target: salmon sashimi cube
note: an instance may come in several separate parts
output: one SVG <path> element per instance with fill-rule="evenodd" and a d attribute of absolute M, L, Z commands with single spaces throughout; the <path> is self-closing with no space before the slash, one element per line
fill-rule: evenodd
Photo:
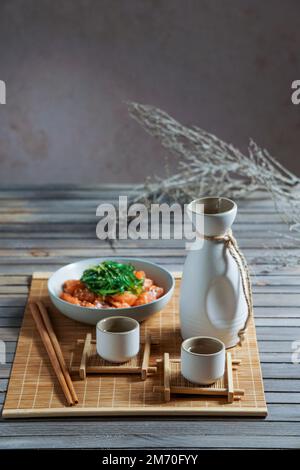
<path fill-rule="evenodd" d="M 145 277 L 143 286 L 145 290 L 149 290 L 153 284 L 153 280 L 148 278 L 146 278 Z"/>
<path fill-rule="evenodd" d="M 72 304 L 79 305 L 81 305 L 80 300 L 65 292 L 63 292 L 60 294 L 60 298 L 63 300 Z"/>
<path fill-rule="evenodd" d="M 161 287 L 155 286 L 157 285 L 153 285 L 150 287 L 150 291 L 155 293 L 155 298 L 160 298 L 164 293 L 164 289 Z"/>
<path fill-rule="evenodd" d="M 134 294 L 130 292 L 126 291 L 126 292 L 118 294 L 115 294 L 109 297 L 110 302 L 114 305 L 114 302 L 116 302 L 120 304 L 126 304 L 129 306 L 130 306 L 134 305 L 137 299 L 137 296 Z"/>
<path fill-rule="evenodd" d="M 140 279 L 145 279 L 146 275 L 144 271 L 135 271 L 135 273 L 134 273 L 137 278 Z"/>
<path fill-rule="evenodd" d="M 141 294 L 139 296 L 136 301 L 134 305 L 136 306 L 141 305 L 147 304 L 147 303 L 151 302 L 156 299 L 155 292 L 151 291 L 147 291 L 149 292 L 144 292 Z"/>
<path fill-rule="evenodd" d="M 79 280 L 67 280 L 63 285 L 63 291 L 68 294 L 73 295 L 75 290 L 77 289 L 81 289 L 85 288 L 85 285 Z"/>

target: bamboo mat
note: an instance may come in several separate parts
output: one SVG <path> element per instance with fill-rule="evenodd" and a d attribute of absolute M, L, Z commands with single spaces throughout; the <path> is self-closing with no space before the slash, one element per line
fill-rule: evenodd
<path fill-rule="evenodd" d="M 170 402 L 165 403 L 162 392 L 154 393 L 153 386 L 160 386 L 163 382 L 163 375 L 160 369 L 156 375 L 150 376 L 144 382 L 139 375 L 89 375 L 85 381 L 80 380 L 78 376 L 73 376 L 74 384 L 79 400 L 78 405 L 71 407 L 65 406 L 65 400 L 27 306 L 22 325 L 2 417 L 8 418 L 115 415 L 203 415 L 226 416 L 266 416 L 267 414 L 254 321 L 251 321 L 244 344 L 231 349 L 232 357 L 242 361 L 239 367 L 233 371 L 234 386 L 239 389 L 244 389 L 245 393 L 241 400 L 230 404 L 222 397 L 196 396 L 172 396 Z M 155 364 L 157 359 L 161 359 L 164 352 L 169 352 L 171 358 L 179 358 L 181 341 L 179 326 L 178 303 L 180 279 L 177 279 L 175 292 L 169 304 L 160 312 L 141 324 L 141 340 L 148 331 L 154 340 L 160 344 L 151 347 L 150 366 Z M 29 296 L 30 301 L 42 300 L 49 307 L 54 328 L 59 339 L 66 362 L 72 367 L 76 361 L 76 339 L 84 339 L 89 331 L 95 338 L 95 328 L 70 320 L 59 313 L 51 304 L 47 291 L 48 273 L 34 273 Z"/>

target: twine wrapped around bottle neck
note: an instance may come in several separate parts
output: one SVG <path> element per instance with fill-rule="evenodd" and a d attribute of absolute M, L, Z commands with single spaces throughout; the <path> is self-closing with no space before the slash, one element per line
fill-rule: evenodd
<path fill-rule="evenodd" d="M 242 344 L 245 338 L 247 327 L 253 311 L 253 303 L 251 283 L 249 270 L 247 262 L 239 247 L 231 229 L 223 235 L 219 236 L 213 236 L 201 235 L 206 240 L 214 241 L 223 243 L 228 248 L 229 252 L 236 263 L 240 273 L 242 282 L 242 287 L 248 310 L 248 314 L 244 325 L 238 333 L 240 340 L 240 344 Z"/>

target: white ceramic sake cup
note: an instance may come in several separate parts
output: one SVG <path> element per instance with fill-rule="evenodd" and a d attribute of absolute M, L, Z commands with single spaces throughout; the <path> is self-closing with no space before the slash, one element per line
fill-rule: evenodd
<path fill-rule="evenodd" d="M 98 354 L 104 359 L 110 362 L 119 363 L 126 362 L 138 354 L 140 346 L 140 327 L 138 321 L 129 317 L 119 316 L 115 316 L 100 320 L 96 326 L 96 345 Z"/>
<path fill-rule="evenodd" d="M 189 381 L 197 384 L 208 385 L 212 384 L 224 375 L 225 367 L 225 346 L 223 342 L 216 338 L 210 337 L 199 336 L 186 339 L 181 346 L 181 374 Z"/>

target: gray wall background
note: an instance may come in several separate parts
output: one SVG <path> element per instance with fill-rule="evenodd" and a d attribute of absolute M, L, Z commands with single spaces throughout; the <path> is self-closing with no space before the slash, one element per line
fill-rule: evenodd
<path fill-rule="evenodd" d="M 0 78 L 7 83 L 7 105 L 0 105 L 0 183 L 67 183 L 135 182 L 162 171 L 164 151 L 128 115 L 124 101 L 133 100 L 158 106 L 186 124 L 196 124 L 245 149 L 250 136 L 293 170 L 300 175 L 300 108 L 291 103 L 291 82 L 300 77 L 300 0 L 150 0 L 0 0 Z"/>

